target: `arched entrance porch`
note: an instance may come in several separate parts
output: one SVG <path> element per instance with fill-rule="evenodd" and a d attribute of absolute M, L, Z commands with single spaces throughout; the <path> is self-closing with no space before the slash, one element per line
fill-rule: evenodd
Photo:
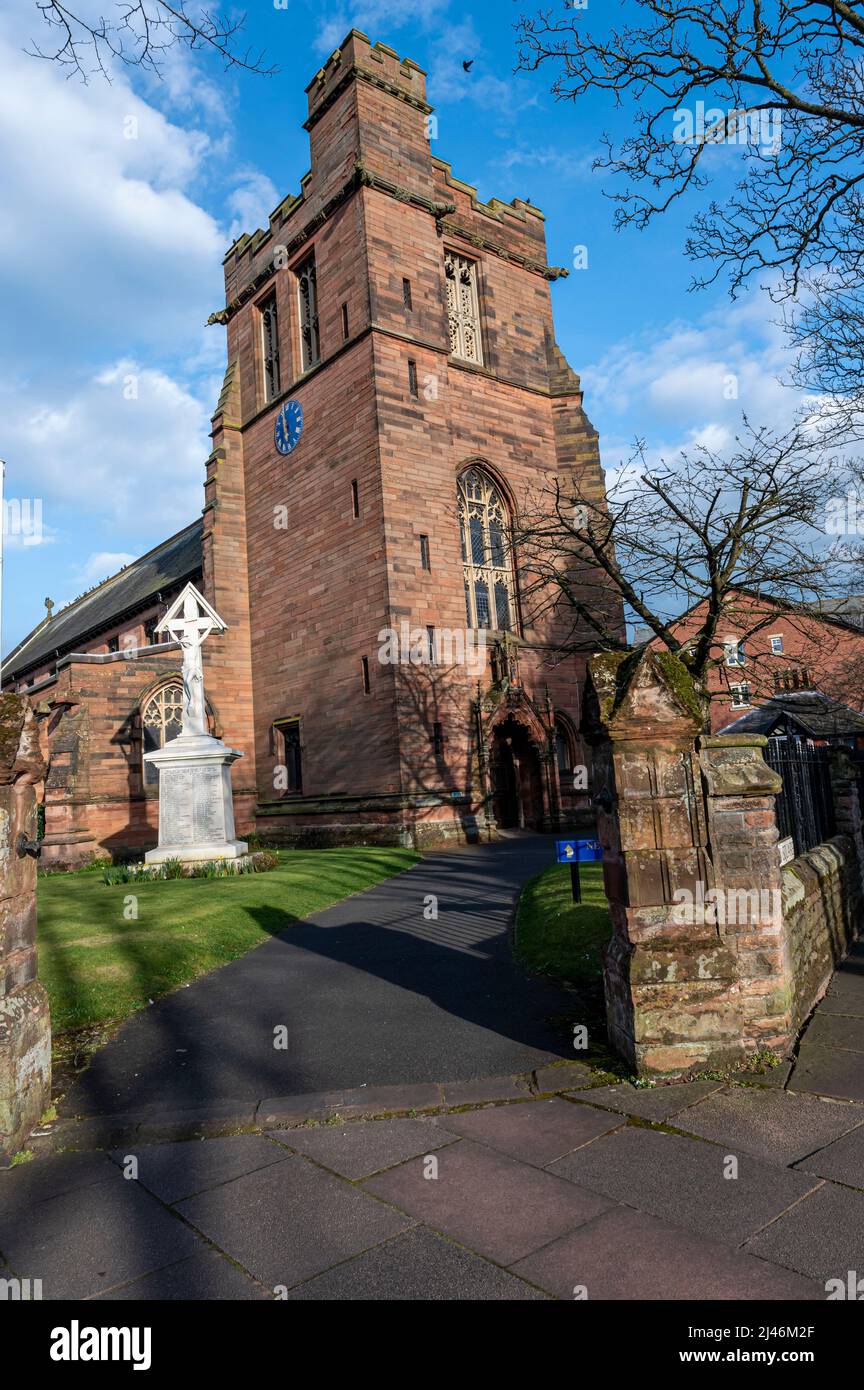
<path fill-rule="evenodd" d="M 541 749 L 526 724 L 510 714 L 496 724 L 491 733 L 489 756 L 492 808 L 495 820 L 499 828 L 542 829 L 548 824 L 548 792 L 545 762 Z"/>

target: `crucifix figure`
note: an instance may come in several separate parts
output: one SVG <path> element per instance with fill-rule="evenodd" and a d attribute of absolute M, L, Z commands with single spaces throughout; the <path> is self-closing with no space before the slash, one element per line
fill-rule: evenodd
<path fill-rule="evenodd" d="M 201 648 L 204 641 L 213 630 L 224 631 L 224 625 L 193 585 L 189 584 L 164 617 L 157 630 L 167 632 L 182 648 L 183 713 L 181 737 L 207 735 L 203 671 Z"/>

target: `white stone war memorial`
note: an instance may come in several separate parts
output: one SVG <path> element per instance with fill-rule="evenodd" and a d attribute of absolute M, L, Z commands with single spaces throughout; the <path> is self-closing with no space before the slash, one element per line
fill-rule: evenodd
<path fill-rule="evenodd" d="M 181 733 L 161 748 L 145 754 L 145 760 L 157 767 L 159 774 L 159 845 L 144 856 L 147 864 L 177 859 L 185 863 L 238 858 L 247 853 L 248 845 L 235 838 L 231 766 L 242 754 L 207 732 L 201 645 L 211 633 L 223 633 L 227 626 L 192 583 L 188 583 L 168 610 L 157 629 L 179 642 L 182 650 L 183 709 Z"/>

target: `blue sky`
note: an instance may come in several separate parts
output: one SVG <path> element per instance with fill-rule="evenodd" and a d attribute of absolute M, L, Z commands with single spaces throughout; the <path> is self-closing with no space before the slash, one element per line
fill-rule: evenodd
<path fill-rule="evenodd" d="M 222 255 L 239 230 L 253 230 L 308 169 L 305 85 L 352 25 L 426 67 L 439 125 L 433 149 L 485 197 L 528 197 L 546 213 L 550 261 L 570 267 L 578 244 L 588 248 L 588 265 L 552 287 L 559 343 L 583 380 L 588 412 L 598 429 L 607 470 L 622 462 L 636 436 L 646 440 L 649 457 L 667 455 L 695 440 L 722 446 L 745 410 L 755 422 L 777 424 L 789 420 L 798 398 L 777 382 L 788 363 L 767 296 L 757 291 L 731 306 L 723 286 L 688 294 L 691 270 L 681 251 L 693 201 L 645 233 L 613 231 L 608 177 L 591 171 L 602 133 L 627 134 L 629 112 L 598 100 L 558 103 L 548 93 L 553 73 L 516 74 L 515 22 L 524 0 L 462 5 L 450 0 L 374 0 L 356 5 L 287 0 L 287 8 L 259 0 L 250 5 L 245 35 L 281 69 L 272 79 L 224 74 L 217 60 L 174 51 L 160 83 L 129 70 L 85 86 L 21 51 L 45 37 L 34 0 L 6 0 L 0 23 L 0 163 L 5 191 L 0 213 L 0 271 L 4 308 L 0 355 L 0 456 L 7 459 L 7 497 L 41 500 L 42 543 L 7 536 L 4 548 L 3 652 L 43 617 L 45 595 L 61 606 L 199 514 L 208 426 L 224 367 L 224 329 L 204 326 L 208 314 L 222 303 Z M 721 147 L 710 152 L 721 187 L 739 171 L 737 151 Z M 592 0 L 577 21 L 601 27 L 609 23 L 609 7 Z M 109 11 L 110 0 L 82 0 L 85 12 Z M 737 398 L 728 398 L 728 377 L 737 381 Z M 462 71 L 462 58 L 475 59 L 469 76 Z"/>

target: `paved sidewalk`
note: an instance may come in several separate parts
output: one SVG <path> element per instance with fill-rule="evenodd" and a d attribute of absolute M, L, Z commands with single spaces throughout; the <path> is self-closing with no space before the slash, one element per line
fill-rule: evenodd
<path fill-rule="evenodd" d="M 512 960 L 508 936 L 516 899 L 524 883 L 553 861 L 554 838 L 526 835 L 491 844 L 430 854 L 415 867 L 300 923 L 292 921 L 286 900 L 286 930 L 240 958 L 160 1000 L 128 1020 L 67 1095 L 62 1114 L 100 1116 L 154 1109 L 173 1112 L 209 1106 L 250 1114 L 266 1099 L 352 1087 L 461 1080 L 528 1070 L 565 1052 L 566 1038 L 549 1020 L 574 1010 L 574 996 L 550 983 L 528 977 Z M 287 1028 L 287 1048 L 274 1048 L 274 1028 Z M 436 899 L 438 919 L 426 920 L 423 906 Z"/>
<path fill-rule="evenodd" d="M 607 1086 L 431 1115 L 329 1123 L 187 1142 L 43 1156 L 0 1175 L 0 1277 L 41 1279 L 45 1299 L 574 1299 L 823 1299 L 826 1281 L 864 1267 L 864 1106 L 760 1087 L 732 1087 L 705 1081 L 653 1089 Z M 540 1075 L 544 1085 L 554 1085 L 554 1070 Z M 578 1068 L 560 1069 L 572 1083 Z"/>
<path fill-rule="evenodd" d="M 826 995 L 817 1008 L 809 1026 L 805 1031 L 788 1085 L 796 1091 L 807 1091 L 864 1103 L 864 940 L 854 945 L 835 973 Z"/>
<path fill-rule="evenodd" d="M 528 982 L 506 960 L 507 903 L 515 892 L 512 862 L 489 855 L 479 871 L 455 854 L 415 880 L 419 894 L 448 882 L 461 909 L 440 919 L 433 946 L 404 891 L 406 879 L 390 881 L 372 930 L 367 893 L 321 915 L 297 945 L 278 980 L 292 1002 L 305 1088 L 273 1100 L 197 1097 L 175 1061 L 168 1078 L 169 1104 L 58 1122 L 33 1143 L 37 1158 L 0 1174 L 0 1278 L 40 1279 L 45 1299 L 679 1299 L 824 1300 L 828 1281 L 854 1287 L 864 1270 L 864 942 L 854 946 L 813 1016 L 793 1060 L 761 1076 L 643 1088 L 602 1084 L 589 1067 L 541 1048 L 546 1009 L 557 996 Z M 384 997 L 397 1007 L 401 988 L 390 972 L 448 958 L 468 954 L 468 992 L 445 994 L 442 976 L 415 976 L 399 1024 L 409 1030 L 382 1050 L 388 1021 L 367 1016 L 368 1034 L 324 1007 L 302 1011 L 294 980 L 308 955 L 335 969 L 335 1003 L 363 965 L 388 975 Z M 191 1075 L 216 1080 L 207 1060 L 224 1030 L 230 1077 L 235 1078 L 244 1007 L 256 993 L 241 971 L 241 996 L 221 992 L 225 1013 L 211 1018 L 212 997 L 194 1003 L 185 1026 L 207 1028 L 207 1047 Z M 138 1053 L 116 1047 L 102 1078 L 123 1078 L 119 1099 L 154 1094 L 154 1083 L 122 1071 Z M 308 1089 L 338 1066 L 351 1077 L 377 1065 L 382 1084 Z M 474 1037 L 481 1061 L 504 1057 L 516 1072 L 477 1078 L 478 1058 L 460 1048 Z M 412 1022 L 428 1028 L 427 1047 L 454 1079 L 429 1080 L 432 1064 L 410 1030 Z M 536 841 L 517 871 L 526 877 L 547 861 L 548 842 Z M 366 930 L 373 950 L 346 963 L 347 937 Z M 278 1005 L 264 972 L 252 972 L 271 1010 Z M 484 990 L 501 987 L 506 1005 L 482 1004 Z M 496 930 L 485 927 L 483 900 L 491 900 Z M 249 1026 L 271 1026 L 274 1015 L 258 1012 Z M 159 1143 L 190 1131 L 215 1137 Z M 324 1039 L 325 1060 L 315 1065 L 313 1043 Z M 261 960 L 266 946 L 235 965 Z M 525 1023 L 505 1009 L 525 1007 Z"/>

